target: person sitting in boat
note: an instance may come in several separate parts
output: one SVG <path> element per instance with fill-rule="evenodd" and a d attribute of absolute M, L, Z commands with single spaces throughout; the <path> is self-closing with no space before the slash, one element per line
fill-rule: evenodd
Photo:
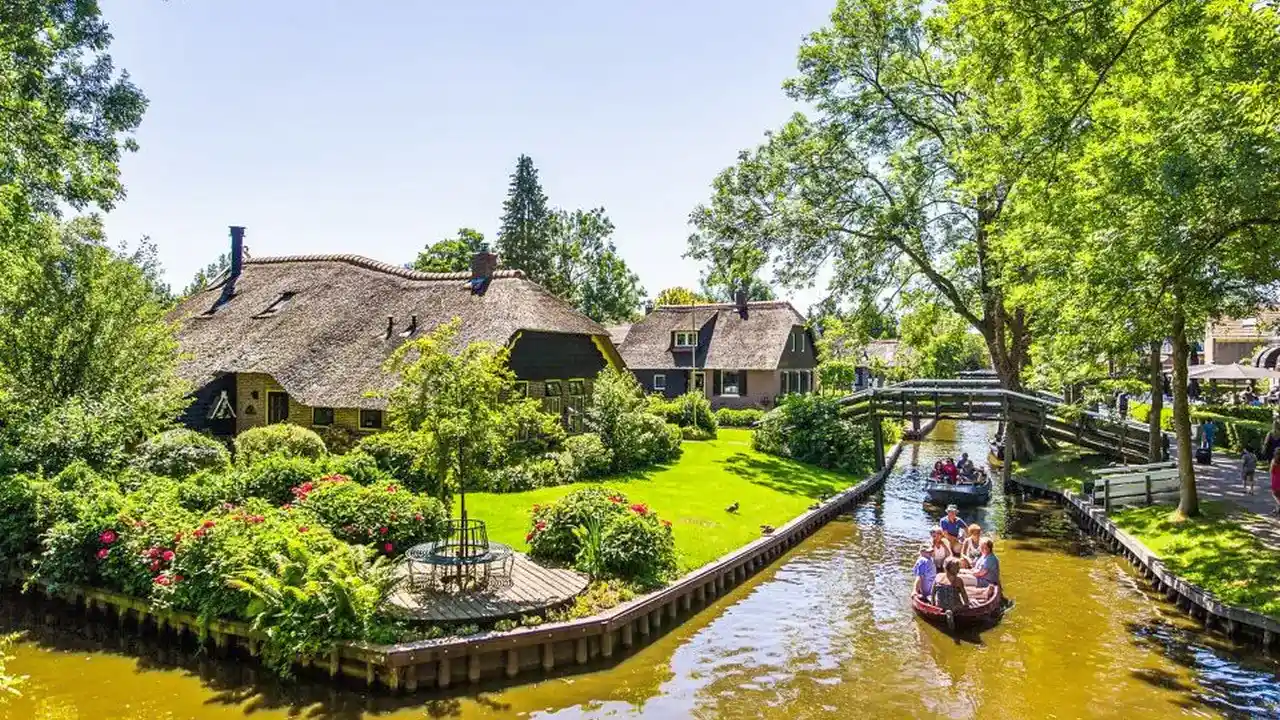
<path fill-rule="evenodd" d="M 932 556 L 937 570 L 942 572 L 945 562 L 954 556 L 951 550 L 950 545 L 946 540 L 940 527 L 931 529 L 931 538 Z"/>
<path fill-rule="evenodd" d="M 943 462 L 940 460 L 936 461 L 930 478 L 935 481 L 942 481 L 944 476 L 943 467 Z"/>
<path fill-rule="evenodd" d="M 954 484 L 958 481 L 958 470 L 952 458 L 948 457 L 944 461 L 942 469 L 946 482 Z"/>
<path fill-rule="evenodd" d="M 964 582 L 960 575 L 960 562 L 955 558 L 949 558 L 945 564 L 942 576 L 935 579 L 931 601 L 933 605 L 944 611 L 953 611 L 968 607 L 971 602 Z"/>
<path fill-rule="evenodd" d="M 933 587 L 936 578 L 937 570 L 933 558 L 933 547 L 929 544 L 925 544 L 920 547 L 919 556 L 913 568 L 914 581 L 913 586 L 913 594 L 927 600 L 932 597 Z"/>
<path fill-rule="evenodd" d="M 963 452 L 961 457 L 957 465 L 961 472 L 969 471 L 972 472 L 975 468 L 974 464 L 970 458 L 967 452 Z"/>
<path fill-rule="evenodd" d="M 981 533 L 982 529 L 980 525 L 974 523 L 967 526 L 967 533 L 962 543 L 959 558 L 961 565 L 963 569 L 972 569 L 974 565 L 981 555 Z"/>
<path fill-rule="evenodd" d="M 990 537 L 983 537 L 980 542 L 980 556 L 974 564 L 972 569 L 964 572 L 962 576 L 966 584 L 970 584 L 978 588 L 986 588 L 1000 585 L 1000 573 L 999 562 L 994 552 L 994 543 Z"/>
<path fill-rule="evenodd" d="M 958 515 L 958 507 L 953 504 L 947 506 L 945 516 L 940 519 L 938 526 L 943 533 L 954 554 L 958 553 L 961 543 L 961 537 L 965 532 L 967 525 Z"/>

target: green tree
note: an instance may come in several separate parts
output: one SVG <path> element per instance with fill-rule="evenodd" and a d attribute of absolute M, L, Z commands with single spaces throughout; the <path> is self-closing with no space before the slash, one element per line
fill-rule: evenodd
<path fill-rule="evenodd" d="M 615 245 L 610 238 L 615 228 L 601 207 L 587 211 L 556 211 L 552 216 L 550 235 L 554 268 L 544 284 L 549 290 L 572 303 L 585 314 L 599 322 L 616 322 L 630 320 L 635 316 L 644 292 L 637 276 L 617 253 Z"/>
<path fill-rule="evenodd" d="M 969 324 L 946 305 L 929 298 L 914 298 L 901 319 L 901 343 L 897 356 L 898 373 L 906 377 L 947 378 L 954 377 L 961 371 L 980 369 L 986 365 L 985 345 Z"/>
<path fill-rule="evenodd" d="M 11 675 L 6 672 L 6 663 L 13 658 L 7 652 L 17 639 L 17 634 L 0 636 L 0 705 L 4 704 L 9 697 L 20 694 L 18 689 L 25 678 L 21 676 Z"/>
<path fill-rule="evenodd" d="M 41 465 L 53 471 L 77 458 L 102 466 L 122 462 L 125 450 L 168 426 L 186 402 L 187 385 L 176 378 L 177 343 L 165 317 L 169 299 L 156 284 L 154 261 L 147 251 L 128 255 L 106 248 L 100 220 L 92 215 L 61 224 L 49 218 L 32 223 L 27 252 L 12 255 L 0 287 L 0 410 L 3 414 L 1 453 L 6 466 L 23 468 Z"/>
<path fill-rule="evenodd" d="M 130 81 L 127 71 L 118 73 L 107 50 L 112 38 L 97 3 L 71 0 L 21 0 L 0 4 L 0 168 L 0 225 L 32 213 L 58 213 L 63 202 L 77 210 L 93 203 L 107 210 L 123 196 L 118 165 L 122 151 L 137 149 L 131 133 L 138 127 L 147 104 L 145 97 Z"/>
<path fill-rule="evenodd" d="M 455 237 L 443 239 L 426 247 L 418 256 L 411 266 L 414 271 L 444 273 L 466 271 L 470 269 L 471 260 L 475 254 L 485 247 L 484 235 L 473 228 L 460 228 Z"/>
<path fill-rule="evenodd" d="M 547 198 L 538 179 L 538 174 L 530 157 L 522 154 L 518 159 L 516 170 L 512 175 L 507 198 L 504 202 L 497 243 L 498 251 L 504 266 L 524 271 L 527 277 L 539 283 L 546 283 L 554 272 L 554 259 L 551 239 L 552 217 L 547 205 Z"/>
<path fill-rule="evenodd" d="M 653 301 L 656 306 L 680 306 L 712 302 L 709 298 L 682 286 L 674 286 L 661 290 Z"/>
<path fill-rule="evenodd" d="M 215 260 L 196 272 L 191 281 L 182 291 L 180 298 L 189 297 L 203 290 L 221 275 L 229 270 L 230 264 L 230 252 L 223 252 Z"/>
<path fill-rule="evenodd" d="M 701 278 L 701 295 L 714 302 L 735 302 L 738 289 L 746 289 L 748 301 L 762 301 L 775 299 L 776 295 L 772 288 L 760 275 L 767 260 L 764 254 L 754 249 L 736 249 L 732 251 L 722 248 L 717 248 L 708 252 L 710 265 Z"/>

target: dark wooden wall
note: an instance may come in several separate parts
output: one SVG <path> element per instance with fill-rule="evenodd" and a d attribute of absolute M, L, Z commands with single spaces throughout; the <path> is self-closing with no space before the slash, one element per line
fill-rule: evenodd
<path fill-rule="evenodd" d="M 804 332 L 805 338 L 804 350 L 792 351 L 792 345 L 791 336 L 789 335 L 779 363 L 779 369 L 811 369 L 817 367 L 817 359 L 813 344 L 813 335 L 801 325 L 793 325 L 791 335 Z"/>
<path fill-rule="evenodd" d="M 193 400 L 179 419 L 182 424 L 194 430 L 211 433 L 216 436 L 229 437 L 235 433 L 236 422 L 234 418 L 210 419 L 209 414 L 222 391 L 226 391 L 232 407 L 236 409 L 236 376 L 230 372 L 220 376 L 199 389 L 189 397 Z"/>
<path fill-rule="evenodd" d="M 518 379 L 532 381 L 577 378 L 591 379 L 607 366 L 607 361 L 590 336 L 540 332 L 523 331 L 511 351 L 509 364 Z"/>
<path fill-rule="evenodd" d="M 666 390 L 661 393 L 668 398 L 674 398 L 685 393 L 688 387 L 688 370 L 680 369 L 666 369 L 662 370 L 632 370 L 633 375 L 637 378 L 646 394 L 653 394 L 653 375 L 662 374 L 666 376 Z M 711 376 L 708 370 L 707 381 L 710 382 Z"/>

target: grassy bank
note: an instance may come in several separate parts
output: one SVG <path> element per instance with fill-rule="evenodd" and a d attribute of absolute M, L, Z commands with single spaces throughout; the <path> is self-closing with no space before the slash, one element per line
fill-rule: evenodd
<path fill-rule="evenodd" d="M 1216 501 L 1200 501 L 1202 516 L 1194 519 L 1183 519 L 1176 516 L 1168 506 L 1155 506 L 1126 508 L 1109 516 L 1115 523 L 1158 555 L 1169 569 L 1184 579 L 1214 594 L 1223 602 L 1280 618 L 1280 555 L 1263 545 L 1241 521 L 1241 517 L 1227 503 Z"/>
<path fill-rule="evenodd" d="M 682 456 L 674 464 L 645 472 L 607 479 L 601 482 L 625 494 L 631 502 L 645 503 L 673 525 L 681 572 L 696 568 L 759 537 L 761 524 L 779 526 L 804 512 L 816 499 L 839 492 L 863 479 L 857 478 L 757 452 L 751 446 L 750 430 L 721 429 L 716 440 L 684 442 Z M 468 515 L 486 521 L 490 538 L 527 552 L 524 538 L 529 529 L 529 509 L 536 504 L 546 504 L 591 483 L 575 484 L 510 494 L 481 493 L 467 495 Z M 735 502 L 739 505 L 737 513 L 727 513 L 726 508 Z"/>
<path fill-rule="evenodd" d="M 1053 453 L 1040 456 L 1028 464 L 1015 464 L 1014 476 L 1027 479 L 1057 490 L 1071 490 L 1077 493 L 1081 491 L 1083 481 L 1088 475 L 1088 470 L 1106 466 L 1110 462 L 1106 457 L 1071 446 L 1067 446 Z"/>

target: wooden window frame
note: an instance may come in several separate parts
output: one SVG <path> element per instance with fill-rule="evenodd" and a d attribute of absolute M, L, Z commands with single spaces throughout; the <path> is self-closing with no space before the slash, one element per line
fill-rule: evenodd
<path fill-rule="evenodd" d="M 266 412 L 265 416 L 267 425 L 288 422 L 290 415 L 290 401 L 288 393 L 283 391 L 266 391 Z M 283 417 L 273 420 L 272 417 L 273 397 L 284 396 L 284 413 Z"/>
<path fill-rule="evenodd" d="M 698 333 L 691 331 L 684 331 L 678 330 L 673 332 L 673 347 L 683 349 L 696 348 L 698 340 Z M 679 342 L 683 338 L 691 341 L 687 343 Z"/>
<path fill-rule="evenodd" d="M 336 413 L 334 408 L 330 407 L 312 407 L 312 425 L 316 427 L 330 427 L 334 425 L 336 420 Z M 328 411 L 328 422 L 320 422 L 317 414 L 323 411 Z"/>
<path fill-rule="evenodd" d="M 548 380 L 544 382 L 544 397 L 561 397 L 563 394 L 563 387 L 560 380 Z M 551 392 L 553 387 L 555 388 L 555 392 Z"/>
<path fill-rule="evenodd" d="M 382 430 L 385 424 L 384 411 L 376 409 L 359 409 L 359 426 L 361 430 L 371 431 L 374 430 Z M 376 424 L 370 423 L 366 424 L 366 417 L 377 419 Z"/>
<path fill-rule="evenodd" d="M 720 375 L 721 379 L 719 392 L 717 394 L 721 397 L 741 397 L 740 386 L 741 388 L 740 377 L 744 371 L 721 371 Z M 725 388 L 726 384 L 725 377 L 728 374 L 735 376 L 734 389 L 734 393 L 726 393 Z"/>
<path fill-rule="evenodd" d="M 586 382 L 584 378 L 571 378 L 567 380 L 567 389 L 569 397 L 578 397 L 586 395 Z"/>
<path fill-rule="evenodd" d="M 655 373 L 652 378 L 652 389 L 655 391 L 660 391 L 664 392 L 667 388 L 666 379 L 666 375 L 663 373 Z M 659 384 L 659 379 L 661 380 L 661 384 Z"/>

